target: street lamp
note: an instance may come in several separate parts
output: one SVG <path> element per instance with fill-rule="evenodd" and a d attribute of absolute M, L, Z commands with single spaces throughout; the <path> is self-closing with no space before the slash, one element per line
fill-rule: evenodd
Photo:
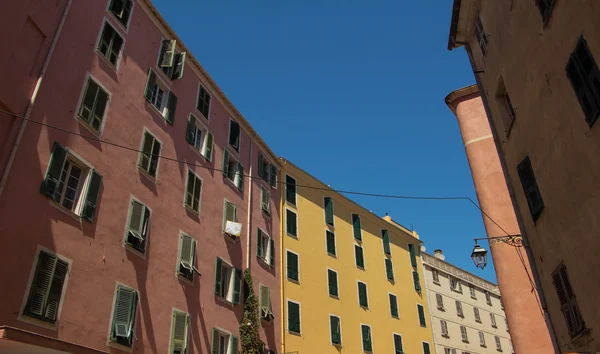
<path fill-rule="evenodd" d="M 487 240 L 491 246 L 492 245 L 502 242 L 514 247 L 519 247 L 523 246 L 523 240 L 522 235 L 509 235 L 505 236 L 501 236 L 482 238 L 474 238 L 475 245 L 471 255 L 476 267 L 484 269 L 487 264 L 487 255 L 488 251 L 479 245 L 478 242 L 480 240 Z"/>

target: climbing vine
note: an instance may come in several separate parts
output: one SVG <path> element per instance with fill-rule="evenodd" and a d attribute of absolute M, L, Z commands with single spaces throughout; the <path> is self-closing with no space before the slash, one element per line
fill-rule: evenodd
<path fill-rule="evenodd" d="M 242 354 L 262 354 L 263 352 L 264 345 L 259 337 L 259 328 L 260 322 L 259 315 L 258 302 L 253 289 L 252 278 L 249 268 L 244 271 L 244 277 L 246 298 L 244 304 L 244 312 L 242 320 L 240 324 L 240 335 Z"/>

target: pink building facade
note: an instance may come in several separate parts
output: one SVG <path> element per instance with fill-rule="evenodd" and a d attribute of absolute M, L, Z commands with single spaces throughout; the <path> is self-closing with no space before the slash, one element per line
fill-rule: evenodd
<path fill-rule="evenodd" d="M 260 336 L 267 349 L 277 353 L 281 341 L 278 267 L 280 187 L 276 178 L 279 165 L 273 153 L 212 80 L 148 0 L 54 1 L 17 2 L 2 14 L 0 40 L 11 49 L 0 53 L 1 77 L 8 78 L 0 88 L 0 246 L 2 297 L 0 309 L 0 352 L 43 352 L 48 349 L 74 353 L 238 353 L 241 349 L 239 330 L 246 293 L 242 272 L 250 267 L 261 309 Z"/>

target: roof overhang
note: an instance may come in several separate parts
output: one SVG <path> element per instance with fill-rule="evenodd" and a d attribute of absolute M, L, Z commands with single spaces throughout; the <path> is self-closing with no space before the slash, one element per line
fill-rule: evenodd
<path fill-rule="evenodd" d="M 452 50 L 465 44 L 472 20 L 476 13 L 478 0 L 454 0 L 448 41 L 448 50 Z"/>

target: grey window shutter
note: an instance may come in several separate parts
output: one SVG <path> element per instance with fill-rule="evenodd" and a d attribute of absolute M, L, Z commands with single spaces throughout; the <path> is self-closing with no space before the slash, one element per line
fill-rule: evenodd
<path fill-rule="evenodd" d="M 263 251 L 262 250 L 262 231 L 259 229 L 257 229 L 257 243 L 256 253 L 258 257 L 261 257 Z"/>
<path fill-rule="evenodd" d="M 264 177 L 265 172 L 264 169 L 264 159 L 262 153 L 259 153 L 258 156 L 258 174 L 260 177 Z"/>
<path fill-rule="evenodd" d="M 360 217 L 358 214 L 352 214 L 352 220 L 353 226 L 354 238 L 357 240 L 362 240 L 361 230 L 361 226 Z"/>
<path fill-rule="evenodd" d="M 225 177 L 227 177 L 229 173 L 229 168 L 228 164 L 229 158 L 229 153 L 227 149 L 223 149 L 223 163 L 222 172 Z"/>
<path fill-rule="evenodd" d="M 39 255 L 34 279 L 32 283 L 26 311 L 27 313 L 32 315 L 43 316 L 45 307 L 47 302 L 48 294 L 51 286 L 54 270 L 56 263 L 56 257 L 45 252 L 40 252 Z"/>
<path fill-rule="evenodd" d="M 390 255 L 391 253 L 390 243 L 389 234 L 388 230 L 383 230 L 381 231 L 382 235 L 382 239 L 384 251 L 385 254 Z"/>
<path fill-rule="evenodd" d="M 64 283 L 66 276 L 68 272 L 68 264 L 61 260 L 57 259 L 55 265 L 54 272 L 51 285 L 49 290 L 47 303 L 44 317 L 48 320 L 55 322 L 57 318 L 58 310 Z"/>
<path fill-rule="evenodd" d="M 169 124 L 173 125 L 175 117 L 177 102 L 177 98 L 173 93 L 172 91 L 169 91 L 168 97 L 167 108 L 167 114 L 166 119 Z"/>
<path fill-rule="evenodd" d="M 244 170 L 243 166 L 239 163 L 237 164 L 238 168 L 239 179 L 238 182 L 238 186 L 237 186 L 240 191 L 243 191 L 244 189 Z"/>
<path fill-rule="evenodd" d="M 174 63 L 175 52 L 176 44 L 176 40 L 163 40 L 162 47 L 162 52 L 161 56 L 162 56 L 160 63 L 160 67 L 172 67 Z"/>
<path fill-rule="evenodd" d="M 270 165 L 270 183 L 271 187 L 275 188 L 277 184 L 277 169 L 275 165 Z"/>
<path fill-rule="evenodd" d="M 115 310 L 113 322 L 113 330 L 116 337 L 130 338 L 132 332 L 133 320 L 133 312 L 135 304 L 136 296 L 135 290 L 126 287 L 118 286 L 115 306 Z"/>
<path fill-rule="evenodd" d="M 153 94 L 156 84 L 156 75 L 153 71 L 152 69 L 149 69 L 147 82 L 146 84 L 145 91 L 144 95 L 147 100 L 151 102 Z"/>
<path fill-rule="evenodd" d="M 219 354 L 219 341 L 220 335 L 218 331 L 214 328 L 212 330 L 211 353 L 212 354 Z"/>
<path fill-rule="evenodd" d="M 142 224 L 145 208 L 142 204 L 136 201 L 132 201 L 131 213 L 129 227 L 129 234 L 134 233 L 134 237 L 138 238 L 139 237 L 143 237 L 143 224 Z"/>
<path fill-rule="evenodd" d="M 193 180 L 195 181 L 194 185 L 193 196 L 193 201 L 192 208 L 197 212 L 199 211 L 200 197 L 200 195 L 202 187 L 202 181 L 194 175 L 193 176 Z"/>
<path fill-rule="evenodd" d="M 154 139 L 150 133 L 146 132 L 144 133 L 142 151 L 140 155 L 140 160 L 138 165 L 144 170 L 148 171 L 149 169 L 150 161 L 152 157 L 151 155 L 152 151 L 152 147 Z"/>
<path fill-rule="evenodd" d="M 150 163 L 149 167 L 148 172 L 151 176 L 155 177 L 159 158 L 160 155 L 161 145 L 156 139 L 157 138 L 152 137 L 153 142 L 152 147 L 152 149 L 150 159 Z"/>
<path fill-rule="evenodd" d="M 189 273 L 193 276 L 194 244 L 194 239 L 187 235 L 182 235 L 181 238 L 180 264 L 181 268 L 182 267 L 189 271 Z"/>
<path fill-rule="evenodd" d="M 238 337 L 234 336 L 232 336 L 231 341 L 231 354 L 238 354 Z"/>
<path fill-rule="evenodd" d="M 194 144 L 195 134 L 196 118 L 191 114 L 187 124 L 186 133 L 186 140 L 189 144 L 193 145 Z"/>
<path fill-rule="evenodd" d="M 208 161 L 212 161 L 213 147 L 213 136 L 211 133 L 207 133 L 206 136 L 206 147 L 204 155 L 205 157 Z"/>
<path fill-rule="evenodd" d="M 92 170 L 90 178 L 88 185 L 82 216 L 84 219 L 90 222 L 93 222 L 102 180 L 102 176 L 94 170 Z"/>
<path fill-rule="evenodd" d="M 183 76 L 185 66 L 186 58 L 186 52 L 182 52 L 184 53 L 177 54 L 175 58 L 175 66 L 172 77 L 172 80 L 177 80 L 182 78 Z"/>
<path fill-rule="evenodd" d="M 187 338 L 189 315 L 181 312 L 173 311 L 173 321 L 172 344 L 172 353 L 185 353 L 187 348 Z"/>
<path fill-rule="evenodd" d="M 95 101 L 96 103 L 96 98 L 99 88 L 98 84 L 96 83 L 90 78 L 87 82 L 85 92 L 82 103 L 79 109 L 79 116 L 87 122 L 91 124 L 94 109 Z"/>
<path fill-rule="evenodd" d="M 241 273 L 242 273 L 240 269 L 232 269 L 234 270 L 231 270 L 235 272 L 234 277 L 234 282 L 233 287 L 234 285 L 233 298 L 233 303 L 235 304 L 239 304 L 240 302 L 241 282 Z"/>
<path fill-rule="evenodd" d="M 274 243 L 273 239 L 270 239 L 269 244 L 270 242 L 270 263 L 269 263 L 271 267 L 274 267 L 275 265 L 275 252 Z"/>
<path fill-rule="evenodd" d="M 66 159 L 67 153 L 66 149 L 59 144 L 58 142 L 54 142 L 53 148 L 46 174 L 40 190 L 42 194 L 46 195 L 53 199 L 56 199 L 56 194 L 58 187 L 63 167 Z"/>
<path fill-rule="evenodd" d="M 260 290 L 259 297 L 260 297 L 259 301 L 261 309 L 265 312 L 270 311 L 270 290 L 268 287 L 260 285 Z"/>
<path fill-rule="evenodd" d="M 222 264 L 222 260 L 218 257 L 216 258 L 215 273 L 215 283 L 214 290 L 216 295 L 220 297 L 224 297 L 225 294 L 222 294 L 221 291 L 222 286 L 221 281 Z"/>

